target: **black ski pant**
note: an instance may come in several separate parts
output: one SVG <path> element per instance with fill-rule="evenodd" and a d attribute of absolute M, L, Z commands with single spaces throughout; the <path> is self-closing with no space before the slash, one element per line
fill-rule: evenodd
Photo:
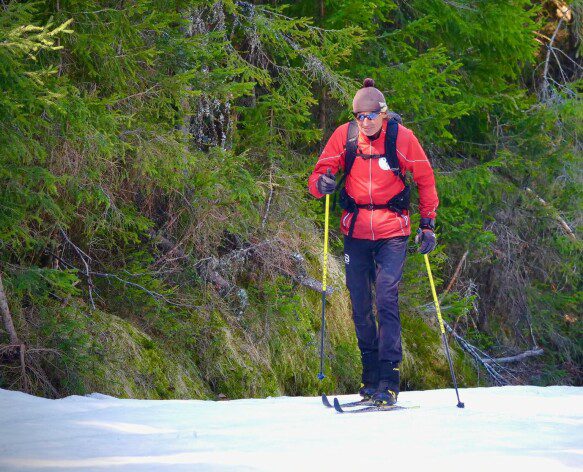
<path fill-rule="evenodd" d="M 363 383 L 378 381 L 380 368 L 382 380 L 383 372 L 402 361 L 401 327 L 398 303 L 398 285 L 402 276 L 406 253 L 408 236 L 402 236 L 377 240 L 356 239 L 345 236 L 344 241 L 346 284 L 350 293 L 356 334 L 363 361 Z M 376 302 L 378 317 L 378 329 L 373 310 L 372 284 L 375 285 Z"/>

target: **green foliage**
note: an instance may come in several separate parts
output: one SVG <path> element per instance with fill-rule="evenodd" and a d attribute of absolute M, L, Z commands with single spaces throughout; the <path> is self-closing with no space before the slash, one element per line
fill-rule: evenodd
<path fill-rule="evenodd" d="M 471 247 L 473 251 L 482 252 L 494 241 L 494 235 L 490 232 L 484 230 L 492 213 L 499 201 L 500 192 L 504 191 L 503 185 L 495 185 L 492 176 L 492 169 L 501 165 L 501 161 L 492 161 L 466 169 L 458 170 L 448 174 L 440 175 L 436 182 L 441 205 L 447 209 L 439 219 L 440 232 L 443 236 L 444 242 L 455 244 L 465 248 Z"/>
<path fill-rule="evenodd" d="M 451 376 L 447 360 L 440 336 L 419 317 L 402 315 L 403 345 L 404 357 L 401 370 L 401 389 L 406 390 L 416 390 L 442 388 L 451 388 Z M 453 345 L 449 345 L 453 354 L 456 371 L 456 378 L 460 386 L 477 384 L 476 374 L 473 368 L 466 362 L 464 363 L 460 352 L 456 351 Z"/>
<path fill-rule="evenodd" d="M 323 202 L 308 198 L 304 187 L 320 145 L 335 125 L 350 117 L 350 100 L 364 77 L 373 76 L 390 105 L 418 135 L 434 164 L 441 203 L 438 218 L 439 248 L 431 257 L 437 284 L 448 281 L 460 254 L 470 249 L 466 271 L 443 302 L 443 316 L 481 349 L 497 349 L 501 340 L 523 349 L 532 332 L 547 354 L 532 379 L 537 382 L 579 383 L 581 279 L 581 247 L 556 224 L 559 217 L 571 224 L 580 240 L 581 176 L 581 80 L 564 77 L 551 65 L 545 90 L 536 90 L 541 48 L 533 32 L 557 24 L 538 3 L 525 0 L 479 2 L 326 0 L 322 2 L 224 2 L 135 0 L 123 5 L 97 1 L 25 2 L 5 1 L 0 24 L 0 266 L 19 335 L 29 346 L 52 349 L 42 365 L 59 395 L 99 390 L 113 395 L 164 398 L 265 396 L 283 394 L 314 395 L 322 390 L 353 393 L 360 375 L 359 357 L 342 272 L 338 214 L 332 215 L 330 277 L 335 289 L 327 309 L 326 379 L 319 384 L 320 295 L 297 285 L 290 254 L 303 256 L 302 272 L 320 278 Z M 408 259 L 401 291 L 405 351 L 404 389 L 449 386 L 449 374 L 436 329 L 423 259 L 413 252 Z M 456 350 L 456 370 L 465 385 L 477 384 L 473 366 Z M 0 365 L 0 385 L 12 385 L 12 368 Z M 488 330 L 474 319 L 487 302 Z M 516 282 L 521 280 L 524 296 L 515 304 Z M 478 289 L 464 290 L 464 281 L 475 279 Z M 244 292 L 249 306 L 235 306 Z"/>
<path fill-rule="evenodd" d="M 131 324 L 111 315 L 94 310 L 89 318 L 81 307 L 67 307 L 56 316 L 53 310 L 47 309 L 45 314 L 41 314 L 46 329 L 41 333 L 43 344 L 58 350 L 68 371 L 67 375 L 62 376 L 60 388 L 63 392 L 84 394 L 96 391 L 127 398 L 136 397 L 158 399 L 194 397 L 206 397 L 209 393 L 201 378 L 197 366 L 184 353 L 174 352 L 168 346 L 154 340 Z"/>
<path fill-rule="evenodd" d="M 384 93 L 390 108 L 400 113 L 425 141 L 437 145 L 449 146 L 454 140 L 480 136 L 480 140 L 487 139 L 488 129 L 483 123 L 496 106 L 511 104 L 513 109 L 524 94 L 514 83 L 525 65 L 533 61 L 538 47 L 532 32 L 539 26 L 536 20 L 539 9 L 528 0 L 481 2 L 466 6 L 437 0 L 417 0 L 409 2 L 381 1 L 364 4 L 350 0 L 338 1 L 323 2 L 326 15 L 319 20 L 326 27 L 344 28 L 356 26 L 364 41 L 347 64 L 353 77 L 374 77 L 377 84 Z M 293 8 L 301 14 L 318 15 L 313 10 L 313 2 L 294 2 Z"/>
<path fill-rule="evenodd" d="M 7 279 L 6 284 L 9 290 L 17 296 L 21 297 L 28 296 L 38 300 L 47 300 L 50 295 L 64 297 L 74 295 L 79 295 L 79 291 L 76 287 L 79 280 L 74 270 L 58 270 L 36 267 L 31 267 L 15 273 L 14 276 Z"/>
<path fill-rule="evenodd" d="M 40 64 L 36 57 L 42 52 L 58 50 L 57 38 L 71 32 L 67 27 L 71 23 L 67 21 L 56 27 L 51 23 L 41 26 L 27 25 L 33 16 L 34 6 L 11 2 L 0 19 L 0 90 L 0 146 L 3 150 L 0 160 L 0 247 L 7 252 L 19 252 L 21 246 L 29 250 L 44 243 L 33 231 L 33 227 L 45 219 L 54 220 L 64 216 L 55 200 L 58 180 L 56 176 L 43 165 L 47 155 L 37 136 L 45 134 L 48 127 L 47 121 L 38 122 L 37 117 L 42 111 L 49 119 L 59 112 L 59 102 L 62 98 L 61 89 L 55 85 L 56 67 Z"/>
<path fill-rule="evenodd" d="M 243 55 L 246 67 L 258 68 L 262 71 L 271 70 L 268 80 L 258 80 L 258 86 L 254 91 L 252 106 L 241 107 L 241 124 L 239 131 L 240 145 L 254 150 L 259 142 L 268 156 L 276 156 L 289 147 L 293 148 L 306 143 L 312 143 L 321 138 L 321 134 L 312 121 L 311 112 L 317 101 L 313 88 L 317 85 L 326 88 L 332 96 L 345 100 L 349 99 L 353 83 L 337 71 L 338 67 L 361 42 L 355 28 L 346 28 L 335 30 L 325 30 L 314 27 L 310 19 L 285 16 L 283 7 L 254 6 L 245 8 L 253 8 L 253 14 L 241 18 L 236 31 L 248 46 Z"/>

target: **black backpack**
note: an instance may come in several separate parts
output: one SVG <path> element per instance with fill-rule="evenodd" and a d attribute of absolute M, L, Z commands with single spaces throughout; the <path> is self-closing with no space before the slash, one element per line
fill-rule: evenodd
<path fill-rule="evenodd" d="M 370 155 L 361 153 L 357 146 L 359 132 L 357 122 L 354 120 L 349 124 L 345 149 L 345 161 L 344 172 L 338 184 L 339 191 L 339 203 L 342 208 L 350 213 L 354 213 L 349 230 L 348 236 L 351 237 L 353 232 L 358 213 L 359 208 L 366 208 L 370 210 L 387 208 L 401 215 L 404 211 L 409 209 L 410 201 L 410 188 L 406 181 L 405 175 L 401 171 L 397 155 L 396 144 L 398 132 L 398 126 L 402 121 L 400 116 L 395 113 L 391 113 L 391 117 L 388 121 L 386 130 L 385 141 L 385 152 L 383 155 L 379 154 Z M 376 159 L 384 157 L 387 161 L 392 172 L 401 179 L 404 185 L 404 189 L 384 204 L 356 204 L 353 198 L 348 195 L 343 184 L 350 173 L 355 160 L 358 155 L 365 159 Z"/>

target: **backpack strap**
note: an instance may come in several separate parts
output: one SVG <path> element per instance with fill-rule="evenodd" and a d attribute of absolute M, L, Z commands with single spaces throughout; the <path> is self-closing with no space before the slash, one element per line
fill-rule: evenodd
<path fill-rule="evenodd" d="M 401 172 L 397 155 L 396 144 L 398 132 L 398 125 L 403 122 L 399 114 L 389 112 L 390 118 L 387 123 L 385 138 L 385 155 L 362 155 L 358 149 L 358 141 L 359 131 L 357 121 L 353 120 L 349 123 L 345 148 L 345 162 L 344 171 L 342 176 L 338 183 L 337 188 L 341 189 L 346 180 L 347 176 L 349 175 L 357 155 L 361 155 L 365 158 L 385 157 L 393 173 L 401 179 L 404 185 L 407 185 L 405 176 Z M 332 209 L 334 210 L 336 206 L 336 193 L 333 200 Z"/>
<path fill-rule="evenodd" d="M 349 175 L 357 155 L 358 149 L 358 141 L 359 129 L 356 120 L 352 120 L 349 124 L 348 128 L 347 137 L 345 148 L 345 163 L 343 175 L 339 183 L 338 188 L 343 183 L 348 175 Z"/>
<path fill-rule="evenodd" d="M 343 174 L 337 187 L 340 189 L 340 206 L 349 213 L 352 213 L 352 219 L 349 229 L 348 236 L 352 237 L 353 232 L 360 208 L 366 208 L 370 210 L 381 209 L 387 208 L 399 214 L 409 209 L 410 189 L 406 182 L 406 178 L 401 171 L 397 155 L 396 143 L 398 134 L 398 125 L 403 122 L 398 114 L 393 113 L 387 123 L 385 138 L 385 151 L 384 155 L 364 155 L 359 152 L 358 147 L 358 139 L 359 131 L 358 126 L 355 120 L 351 121 L 348 128 L 347 139 L 345 147 L 345 166 Z M 392 172 L 401 179 L 405 186 L 403 190 L 396 195 L 385 204 L 373 205 L 368 204 L 358 205 L 347 193 L 345 188 L 341 186 L 345 181 L 351 170 L 357 155 L 361 156 L 366 159 L 384 157 L 386 158 Z M 334 195 L 333 209 L 335 209 L 336 203 L 336 194 Z"/>
<path fill-rule="evenodd" d="M 352 120 L 349 124 L 348 128 L 346 144 L 345 145 L 345 160 L 344 171 L 337 185 L 337 189 L 341 189 L 346 179 L 350 172 L 356 158 L 358 147 L 358 141 L 359 129 L 356 120 Z M 335 192 L 332 205 L 332 210 L 336 210 L 337 194 Z"/>
<path fill-rule="evenodd" d="M 392 172 L 402 180 L 406 186 L 406 181 L 405 177 L 401 171 L 398 159 L 396 144 L 398 132 L 398 126 L 399 124 L 397 118 L 393 116 L 388 122 L 387 125 L 385 139 L 385 156 Z"/>
<path fill-rule="evenodd" d="M 401 118 L 397 113 L 393 113 L 387 124 L 385 139 L 385 155 L 365 155 L 360 153 L 358 149 L 358 140 L 359 130 L 356 120 L 352 120 L 349 124 L 345 149 L 345 166 L 342 178 L 338 185 L 339 188 L 350 172 L 355 160 L 356 156 L 360 155 L 367 158 L 386 157 L 392 171 L 403 180 L 405 176 L 401 173 L 396 148 L 396 143 L 398 132 L 398 124 L 402 122 Z"/>

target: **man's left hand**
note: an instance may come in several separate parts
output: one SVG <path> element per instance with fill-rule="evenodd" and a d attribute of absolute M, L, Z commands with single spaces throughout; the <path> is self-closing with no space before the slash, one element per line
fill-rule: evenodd
<path fill-rule="evenodd" d="M 415 242 L 420 245 L 419 250 L 420 254 L 427 254 L 435 249 L 436 245 L 436 239 L 434 231 L 435 224 L 434 220 L 427 218 L 422 218 L 421 221 L 420 227 L 417 231 Z"/>

